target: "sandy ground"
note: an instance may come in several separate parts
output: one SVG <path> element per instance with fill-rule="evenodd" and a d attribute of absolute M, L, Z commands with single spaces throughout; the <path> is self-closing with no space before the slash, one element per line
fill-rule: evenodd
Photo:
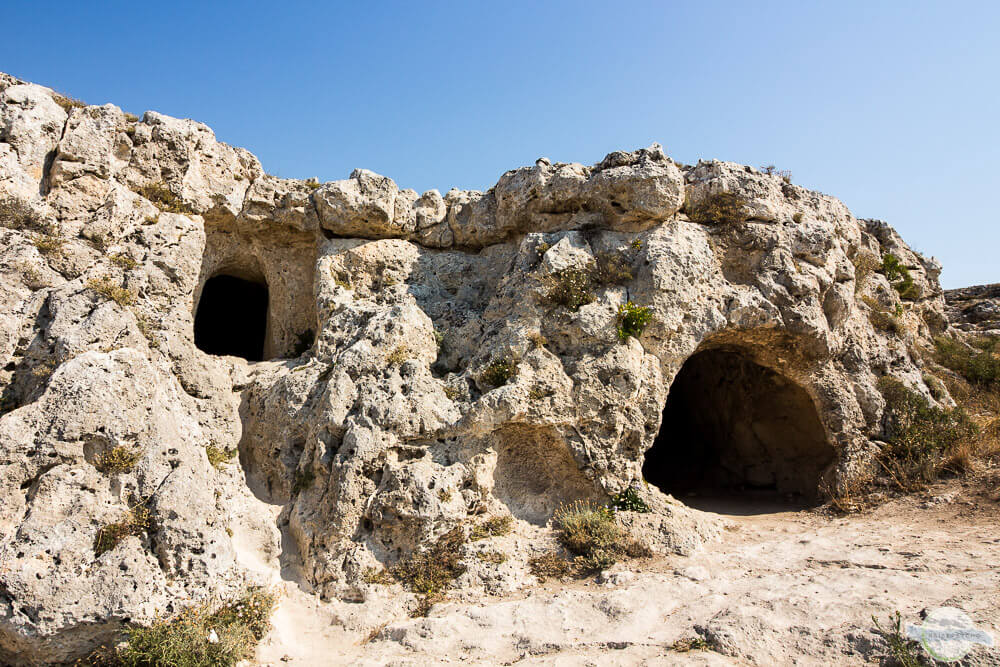
<path fill-rule="evenodd" d="M 1000 642 L 1000 502 L 954 482 L 935 486 L 919 496 L 898 499 L 862 514 L 841 517 L 764 502 L 724 499 L 691 499 L 691 505 L 725 514 L 734 527 L 692 557 L 671 556 L 617 564 L 607 576 L 582 580 L 549 581 L 508 596 L 438 604 L 427 618 L 409 619 L 397 604 L 382 602 L 351 605 L 321 603 L 298 583 L 294 569 L 287 562 L 278 585 L 285 591 L 274 617 L 274 628 L 259 650 L 260 664 L 333 665 L 521 664 L 526 665 L 808 665 L 889 664 L 886 645 L 874 628 L 872 614 L 885 625 L 897 609 L 906 622 L 920 623 L 920 611 L 943 606 L 958 607 Z M 962 664 L 1000 665 L 1000 648 L 976 648 Z M 681 652 L 670 649 L 679 639 L 707 638 L 712 649 Z"/>

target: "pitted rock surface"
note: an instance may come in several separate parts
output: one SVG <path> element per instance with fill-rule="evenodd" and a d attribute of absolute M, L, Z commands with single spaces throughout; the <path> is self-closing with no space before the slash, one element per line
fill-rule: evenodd
<path fill-rule="evenodd" d="M 261 575 L 254 563 L 294 552 L 315 596 L 361 601 L 373 594 L 364 571 L 394 563 L 452 528 L 489 515 L 511 515 L 525 531 L 545 524 L 559 505 L 579 500 L 600 502 L 635 484 L 654 512 L 622 515 L 621 522 L 659 552 L 692 553 L 721 530 L 719 520 L 687 508 L 643 478 L 644 457 L 657 439 L 671 381 L 691 356 L 721 351 L 794 391 L 820 444 L 804 466 L 779 465 L 779 457 L 802 455 L 773 448 L 777 422 L 759 411 L 721 410 L 716 426 L 748 429 L 719 473 L 818 498 L 848 477 L 869 474 L 883 403 L 875 382 L 889 372 L 929 396 L 913 352 L 947 327 L 937 263 L 913 252 L 885 222 L 859 220 L 838 200 L 742 165 L 712 160 L 690 167 L 671 160 L 660 146 L 611 154 L 595 166 L 539 162 L 505 173 L 489 191 L 401 191 L 391 179 L 359 168 L 346 179 L 321 184 L 268 176 L 253 154 L 218 142 L 207 126 L 147 111 L 140 120 L 111 105 L 62 108 L 51 90 L 0 74 L 0 196 L 31 208 L 35 222 L 28 226 L 0 219 L 0 388 L 0 650 L 25 662 L 72 661 L 113 637 L 126 621 L 143 622 L 207 595 L 225 595 Z M 205 354 L 195 344 L 195 318 L 206 281 L 220 274 L 268 287 L 262 362 Z M 610 256 L 623 258 L 629 276 L 594 286 L 594 300 L 572 311 L 548 297 L 556 275 Z M 512 591 L 526 582 L 529 546 L 520 540 L 503 566 L 470 566 L 459 588 Z M 905 302 L 878 271 L 857 279 L 855 264 L 888 252 L 912 272 L 917 294 Z M 149 528 L 96 556 L 96 533 L 140 503 L 150 512 Z M 748 220 L 701 224 L 688 214 L 721 192 L 744 197 Z M 639 337 L 618 337 L 618 307 L 628 302 L 650 308 L 651 322 Z M 97 469 L 102 456 L 119 447 L 139 454 L 134 468 L 108 474 Z M 517 372 L 499 388 L 485 381 L 484 369 L 499 358 L 512 361 Z M 871 309 L 900 313 L 898 333 L 873 328 Z M 207 447 L 239 451 L 234 463 L 212 467 Z M 259 550 L 251 560 L 240 545 L 248 534 Z M 736 393 L 726 397 L 732 407 L 754 396 Z"/>

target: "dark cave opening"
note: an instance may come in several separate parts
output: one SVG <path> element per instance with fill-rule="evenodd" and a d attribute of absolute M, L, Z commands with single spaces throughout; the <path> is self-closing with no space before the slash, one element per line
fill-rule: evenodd
<path fill-rule="evenodd" d="M 659 433 L 647 453 L 642 471 L 646 480 L 664 491 L 695 505 L 686 498 L 725 497 L 738 499 L 734 513 L 739 513 L 739 500 L 772 496 L 809 504 L 818 498 L 820 477 L 835 456 L 812 400 L 803 388 L 776 372 L 752 361 L 737 347 L 708 348 L 691 356 L 678 372 L 670 388 Z"/>
<path fill-rule="evenodd" d="M 229 275 L 217 275 L 206 282 L 202 291 L 194 321 L 195 345 L 207 354 L 237 356 L 252 361 L 262 361 L 264 357 L 267 333 L 269 297 L 266 283 L 248 280 Z"/>

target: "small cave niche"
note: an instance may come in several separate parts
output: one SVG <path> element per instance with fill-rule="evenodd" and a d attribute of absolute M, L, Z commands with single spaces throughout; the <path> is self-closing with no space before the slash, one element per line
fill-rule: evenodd
<path fill-rule="evenodd" d="M 224 274 L 218 274 L 208 280 L 202 289 L 194 321 L 195 346 L 208 354 L 236 356 L 251 361 L 262 361 L 265 357 L 268 329 L 269 292 L 267 284 L 263 279 L 255 280 Z"/>
<path fill-rule="evenodd" d="M 810 505 L 818 499 L 821 475 L 835 457 L 813 401 L 804 389 L 786 377 L 753 361 L 744 351 L 735 347 L 716 347 L 695 353 L 684 363 L 670 387 L 659 432 L 646 455 L 642 473 L 648 482 L 696 507 L 710 510 L 720 506 L 703 499 L 730 499 L 721 510 L 741 514 L 741 503 L 770 498 Z"/>

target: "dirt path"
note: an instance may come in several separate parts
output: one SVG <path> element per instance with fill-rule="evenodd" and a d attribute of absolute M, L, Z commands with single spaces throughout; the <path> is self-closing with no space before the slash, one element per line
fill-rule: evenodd
<path fill-rule="evenodd" d="M 1000 503 L 967 494 L 957 484 L 937 486 L 923 497 L 898 499 L 868 513 L 849 517 L 828 517 L 812 511 L 769 511 L 779 508 L 740 506 L 741 514 L 727 513 L 735 527 L 691 557 L 669 557 L 619 564 L 602 584 L 598 579 L 546 583 L 505 598 L 495 597 L 436 605 L 427 619 L 399 618 L 400 610 L 384 605 L 318 604 L 298 590 L 286 597 L 276 615 L 274 630 L 259 655 L 264 664 L 338 665 L 419 665 L 448 663 L 550 665 L 674 665 L 826 665 L 879 663 L 886 647 L 874 631 L 872 614 L 885 623 L 897 609 L 906 622 L 919 623 L 919 611 L 944 606 L 960 607 L 983 629 L 1000 641 Z M 680 639 L 706 637 L 715 648 L 679 653 L 668 648 Z M 1000 649 L 975 649 L 965 664 L 1000 665 Z M 371 642 L 364 641 L 368 633 L 389 621 Z"/>

